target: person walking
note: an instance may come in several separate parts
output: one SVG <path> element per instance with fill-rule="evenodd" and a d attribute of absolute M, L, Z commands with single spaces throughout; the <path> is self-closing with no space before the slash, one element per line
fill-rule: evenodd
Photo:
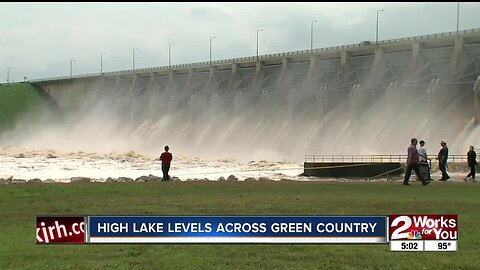
<path fill-rule="evenodd" d="M 418 144 L 418 140 L 416 138 L 412 138 L 411 143 L 407 149 L 407 166 L 405 176 L 403 183 L 403 185 L 410 185 L 409 181 L 412 169 L 416 173 L 417 177 L 421 181 L 423 185 L 426 185 L 430 183 L 430 181 L 424 179 L 424 178 L 420 173 L 418 164 L 419 160 L 419 154 L 417 149 L 416 146 Z"/>
<path fill-rule="evenodd" d="M 468 177 L 472 177 L 472 179 L 475 183 L 475 176 L 476 170 L 475 165 L 477 165 L 476 157 L 476 153 L 473 146 L 471 146 L 470 145 L 469 150 L 467 153 L 467 161 L 468 165 L 470 168 L 470 172 L 464 179 L 465 183 L 467 181 Z"/>
<path fill-rule="evenodd" d="M 163 176 L 162 181 L 169 181 L 170 179 L 169 175 L 168 175 L 172 159 L 173 159 L 173 155 L 169 152 L 169 146 L 165 146 L 164 148 L 165 152 L 163 152 L 160 156 L 159 160 L 163 161 L 162 162 L 162 168 Z"/>
<path fill-rule="evenodd" d="M 441 179 L 438 180 L 443 181 L 451 181 L 450 177 L 447 173 L 446 171 L 448 156 L 448 148 L 446 143 L 447 142 L 443 140 L 439 143 L 442 147 L 439 152 L 437 157 L 439 164 L 439 168 L 442 173 L 442 175 Z"/>

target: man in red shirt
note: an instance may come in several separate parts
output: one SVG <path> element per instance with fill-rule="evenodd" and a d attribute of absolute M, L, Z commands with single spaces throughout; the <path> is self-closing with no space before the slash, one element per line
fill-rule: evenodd
<path fill-rule="evenodd" d="M 173 156 L 169 151 L 169 147 L 167 146 L 164 147 L 165 151 L 165 152 L 162 153 L 159 159 L 162 161 L 162 168 L 163 176 L 162 181 L 169 181 L 170 179 L 169 175 L 168 174 L 170 167 L 171 162 L 173 158 Z"/>

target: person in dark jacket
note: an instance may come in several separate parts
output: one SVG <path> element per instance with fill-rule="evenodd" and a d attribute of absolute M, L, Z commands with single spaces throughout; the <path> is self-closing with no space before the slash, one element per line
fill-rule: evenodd
<path fill-rule="evenodd" d="M 466 182 L 468 177 L 472 177 L 472 179 L 475 183 L 475 174 L 476 170 L 475 165 L 477 165 L 476 157 L 476 153 L 473 146 L 471 146 L 470 145 L 469 150 L 467 153 L 467 161 L 468 165 L 470 168 L 470 172 L 464 179 Z"/>
<path fill-rule="evenodd" d="M 451 181 L 449 176 L 446 171 L 448 156 L 448 148 L 446 143 L 443 139 L 440 143 L 442 147 L 439 152 L 438 155 L 439 168 L 442 173 L 442 175 L 441 179 L 438 180 L 442 181 Z"/>

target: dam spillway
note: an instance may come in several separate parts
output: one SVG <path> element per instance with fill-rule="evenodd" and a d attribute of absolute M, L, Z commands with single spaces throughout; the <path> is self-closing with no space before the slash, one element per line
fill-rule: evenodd
<path fill-rule="evenodd" d="M 476 125 L 480 120 L 480 28 L 457 32 L 451 32 L 383 41 L 378 44 L 357 44 L 310 50 L 189 64 L 37 80 L 32 81 L 57 101 L 64 114 L 64 122 L 37 132 L 34 137 L 24 139 L 33 145 L 72 147 L 81 146 L 90 150 L 132 150 L 157 153 L 167 144 L 178 153 L 206 158 L 230 157 L 248 160 L 271 159 L 303 160 L 304 154 L 395 154 L 404 152 L 411 137 L 424 138 L 431 153 L 436 153 L 439 140 L 447 140 L 453 153 L 464 153 L 470 144 L 480 145 L 480 131 Z"/>

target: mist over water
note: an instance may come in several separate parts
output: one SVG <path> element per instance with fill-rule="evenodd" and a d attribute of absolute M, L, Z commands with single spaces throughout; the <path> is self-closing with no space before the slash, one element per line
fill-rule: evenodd
<path fill-rule="evenodd" d="M 244 162 L 255 160 L 285 160 L 302 163 L 305 154 L 404 154 L 412 136 L 425 140 L 429 155 L 438 153 L 440 140 L 446 140 L 452 154 L 465 154 L 469 145 L 480 146 L 480 127 L 473 125 L 473 85 L 445 84 L 436 79 L 445 77 L 448 72 L 448 62 L 436 60 L 450 59 L 453 47 L 446 51 L 432 51 L 425 54 L 425 62 L 431 64 L 412 69 L 412 53 L 394 53 L 377 56 L 351 57 L 349 70 L 339 73 L 339 60 L 321 60 L 312 68 L 308 62 L 289 63 L 285 70 L 280 65 L 263 66 L 259 73 L 253 68 L 239 68 L 233 78 L 231 70 L 174 75 L 170 80 L 168 76 L 142 77 L 104 77 L 101 82 L 85 91 L 79 107 L 65 111 L 62 121 L 30 129 L 28 121 L 20 123 L 15 130 L 3 134 L 0 140 L 2 146 L 12 145 L 33 149 L 54 149 L 58 151 L 83 151 L 103 153 L 132 151 L 156 158 L 167 144 L 175 156 L 213 160 L 232 159 Z M 81 89 L 85 83 L 81 80 L 73 82 L 73 89 Z"/>

